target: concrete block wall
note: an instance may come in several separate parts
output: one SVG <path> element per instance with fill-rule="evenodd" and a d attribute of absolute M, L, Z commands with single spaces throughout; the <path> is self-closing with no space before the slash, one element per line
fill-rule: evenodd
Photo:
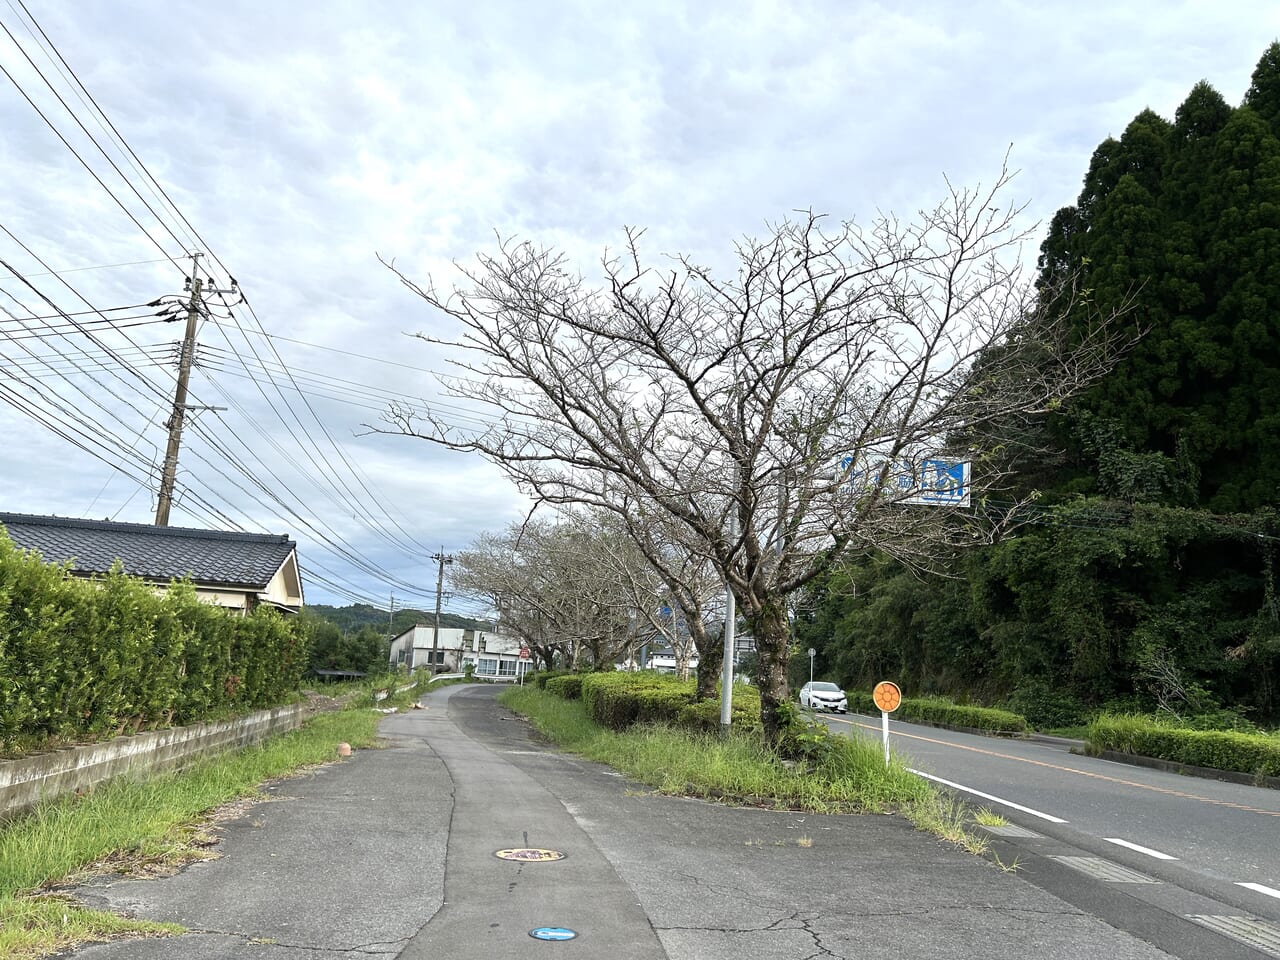
<path fill-rule="evenodd" d="M 101 743 L 65 748 L 46 754 L 0 762 L 0 818 L 28 809 L 40 801 L 76 791 L 86 791 L 96 784 L 123 774 L 139 775 L 181 767 L 201 757 L 228 751 L 259 741 L 272 734 L 299 727 L 304 716 L 305 704 L 296 704 L 257 712 L 238 719 L 154 731 L 116 738 Z"/>

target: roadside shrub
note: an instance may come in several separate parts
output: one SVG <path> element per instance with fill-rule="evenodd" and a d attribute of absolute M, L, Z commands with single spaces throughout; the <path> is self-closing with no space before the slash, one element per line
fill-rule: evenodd
<path fill-rule="evenodd" d="M 582 697 L 589 717 L 603 726 L 616 730 L 623 730 L 637 723 L 663 723 L 704 732 L 719 731 L 720 700 L 694 701 L 696 684 L 693 679 L 682 681 L 672 675 L 648 672 L 632 673 L 615 672 L 607 674 L 592 674 L 584 679 Z M 732 725 L 744 728 L 758 727 L 760 721 L 759 690 L 746 684 L 736 684 L 733 691 Z"/>
<path fill-rule="evenodd" d="M 612 673 L 591 674 L 584 678 L 582 697 L 589 716 L 597 723 L 615 730 L 622 730 L 638 722 L 678 722 L 680 710 L 693 702 L 695 687 L 694 680 L 682 681 L 673 676 L 649 672 L 631 673 L 616 672 Z"/>
<path fill-rule="evenodd" d="M 779 706 L 782 735 L 778 751 L 785 758 L 804 762 L 810 770 L 830 760 L 836 748 L 837 738 L 826 724 L 806 716 L 794 705 L 789 702 Z"/>
<path fill-rule="evenodd" d="M 1007 698 L 1004 705 L 1009 711 L 1023 715 L 1032 728 L 1039 730 L 1080 726 L 1088 720 L 1089 711 L 1070 694 L 1041 682 L 1034 682 L 1018 689 Z"/>
<path fill-rule="evenodd" d="M 901 707 L 895 714 L 898 719 L 915 720 L 1001 733 L 1025 733 L 1028 729 L 1027 721 L 1023 716 L 1005 710 L 956 704 L 946 700 L 927 698 L 904 698 Z"/>
<path fill-rule="evenodd" d="M 581 675 L 573 674 L 562 674 L 558 676 L 550 676 L 540 684 L 548 693 L 567 700 L 581 699 L 582 693 L 583 679 Z"/>
<path fill-rule="evenodd" d="M 899 708 L 892 716 L 896 719 L 971 728 L 994 733 L 1025 733 L 1028 729 L 1027 719 L 1021 715 L 1006 710 L 967 705 L 961 705 L 939 698 L 904 698 Z M 846 691 L 850 711 L 876 716 L 880 713 L 870 692 L 861 690 Z"/>
<path fill-rule="evenodd" d="M 263 606 L 245 618 L 199 601 L 190 582 L 173 583 L 163 595 L 141 580 L 124 575 L 119 568 L 93 583 L 71 577 L 66 566 L 44 564 L 37 554 L 20 550 L 0 531 L 0 751 L 30 749 L 56 740 L 90 740 L 176 723 L 191 723 L 234 712 L 280 705 L 300 686 L 308 660 L 309 637 L 299 623 Z"/>
<path fill-rule="evenodd" d="M 720 727 L 721 703 L 719 698 L 689 703 L 682 707 L 676 717 L 679 726 L 706 733 L 717 733 Z M 760 726 L 760 705 L 758 687 L 742 684 L 734 687 L 731 715 L 731 726 L 740 729 L 754 729 Z"/>
<path fill-rule="evenodd" d="M 856 690 L 858 691 L 847 691 L 846 695 L 849 709 L 852 712 L 870 714 L 879 714 L 879 708 L 875 705 L 873 697 L 870 691 Z"/>
<path fill-rule="evenodd" d="M 568 675 L 569 671 L 557 670 L 538 671 L 532 676 L 532 680 L 536 685 L 538 689 L 546 689 L 548 682 L 557 677 Z M 530 680 L 527 676 L 526 681 Z"/>
<path fill-rule="evenodd" d="M 1252 734 L 1229 731 L 1196 730 L 1142 716 L 1128 715 L 1105 715 L 1095 718 L 1089 726 L 1087 738 L 1089 752 L 1096 755 L 1106 750 L 1140 755 L 1189 765 L 1261 776 L 1280 777 L 1280 735 Z"/>

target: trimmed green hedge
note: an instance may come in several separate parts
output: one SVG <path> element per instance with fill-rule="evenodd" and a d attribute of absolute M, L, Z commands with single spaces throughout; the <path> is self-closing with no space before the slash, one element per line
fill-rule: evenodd
<path fill-rule="evenodd" d="M 298 689 L 307 668 L 310 638 L 302 624 L 264 606 L 245 618 L 199 601 L 190 582 L 173 583 L 165 594 L 116 570 L 94 583 L 72 577 L 65 566 L 44 564 L 36 554 L 17 549 L 0 527 L 0 749 L 29 748 L 54 739 L 73 740 L 99 739 L 127 731 L 202 721 L 217 715 L 279 705 Z"/>
<path fill-rule="evenodd" d="M 583 682 L 582 697 L 589 716 L 598 723 L 615 730 L 622 730 L 638 722 L 677 722 L 680 709 L 693 702 L 694 685 L 692 681 L 681 681 L 674 676 L 648 672 L 640 673 L 615 672 L 588 675 Z"/>
<path fill-rule="evenodd" d="M 647 672 L 635 673 L 616 672 L 561 676 L 549 679 L 545 685 L 546 692 L 567 699 L 582 699 L 592 720 L 611 729 L 623 730 L 637 723 L 661 723 L 713 731 L 719 729 L 720 705 L 718 700 L 694 702 L 695 684 L 694 680 L 682 681 L 673 676 Z M 732 721 L 735 726 L 756 727 L 760 721 L 759 693 L 755 688 L 745 685 L 735 685 Z"/>
<path fill-rule="evenodd" d="M 547 683 L 554 678 L 568 675 L 570 671 L 560 670 L 541 670 L 535 673 L 526 674 L 526 683 L 531 682 L 535 684 L 538 689 L 546 689 Z"/>
<path fill-rule="evenodd" d="M 895 715 L 902 720 L 918 720 L 950 726 L 965 727 L 989 732 L 1010 733 L 1027 733 L 1029 728 L 1026 719 L 1018 714 L 999 709 L 956 704 L 946 700 L 931 698 L 904 698 L 902 705 Z"/>
<path fill-rule="evenodd" d="M 1087 736 L 1088 750 L 1095 755 L 1105 750 L 1140 755 L 1188 765 L 1237 772 L 1259 776 L 1280 777 L 1280 735 L 1250 734 L 1222 731 L 1208 731 L 1189 729 L 1135 715 L 1102 715 L 1090 723 Z"/>
<path fill-rule="evenodd" d="M 938 698 L 904 698 L 899 708 L 891 717 L 905 721 L 921 721 L 949 726 L 963 727 L 995 733 L 1026 733 L 1030 729 L 1025 717 L 1012 712 L 998 709 L 958 704 Z M 873 701 L 871 693 L 864 691 L 847 692 L 849 708 L 855 712 L 877 715 L 881 712 Z"/>
<path fill-rule="evenodd" d="M 578 674 L 563 674 L 552 676 L 547 676 L 545 680 L 540 679 L 539 686 L 548 692 L 563 699 L 570 700 L 580 699 L 582 695 L 583 677 Z"/>

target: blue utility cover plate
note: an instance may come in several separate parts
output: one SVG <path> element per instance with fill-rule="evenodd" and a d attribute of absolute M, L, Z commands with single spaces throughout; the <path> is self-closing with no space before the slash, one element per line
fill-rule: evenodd
<path fill-rule="evenodd" d="M 570 940 L 576 937 L 577 933 L 571 929 L 560 927 L 541 927 L 530 930 L 530 936 L 540 940 L 555 941 L 565 941 Z"/>

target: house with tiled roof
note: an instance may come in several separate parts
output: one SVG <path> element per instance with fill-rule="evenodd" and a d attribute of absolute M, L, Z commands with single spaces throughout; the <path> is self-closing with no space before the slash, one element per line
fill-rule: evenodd
<path fill-rule="evenodd" d="M 200 599 L 226 608 L 247 611 L 264 604 L 295 612 L 304 604 L 295 543 L 286 535 L 260 534 L 4 513 L 0 513 L 0 525 L 18 548 L 36 551 L 46 563 L 69 563 L 71 574 L 88 579 L 103 576 L 119 560 L 125 573 L 164 589 L 173 580 L 190 578 Z"/>

